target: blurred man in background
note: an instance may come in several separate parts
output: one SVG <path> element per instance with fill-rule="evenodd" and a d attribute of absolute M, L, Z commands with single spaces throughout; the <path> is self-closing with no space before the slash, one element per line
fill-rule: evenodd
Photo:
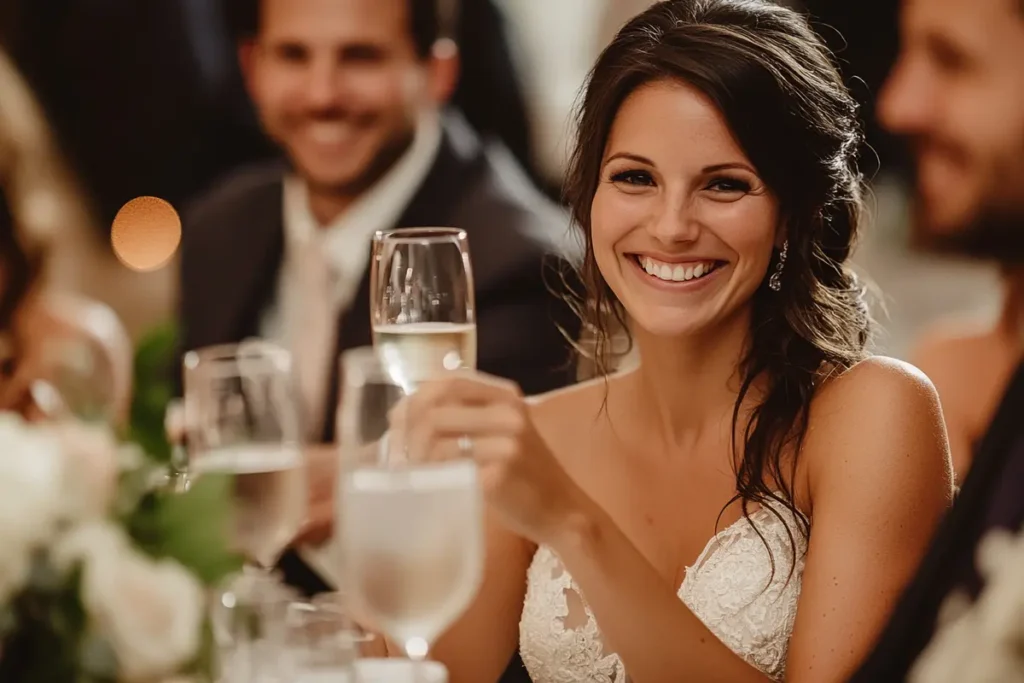
<path fill-rule="evenodd" d="M 996 261 L 1000 268 L 1004 290 L 1000 316 L 993 322 L 944 321 L 926 333 L 913 353 L 912 360 L 933 379 L 941 395 L 958 482 L 966 475 L 1020 358 L 1024 319 L 1024 226 L 1016 220 L 1024 191 L 1024 141 L 1024 104 L 1019 100 L 1024 83 L 1024 68 L 1018 54 L 999 54 L 999 46 L 1009 47 L 1009 42 L 980 45 L 982 57 L 954 52 L 948 57 L 962 60 L 946 70 L 950 75 L 944 87 L 958 96 L 947 95 L 934 107 L 929 83 L 922 79 L 893 94 L 886 111 L 894 130 L 904 131 L 920 142 L 921 160 L 919 191 L 923 196 L 917 239 L 924 247 Z M 1013 14 L 1015 0 L 1007 0 L 1004 14 Z M 987 43 L 987 35 L 978 30 L 978 42 Z M 1006 24 L 1013 30 L 1013 16 Z"/>
<path fill-rule="evenodd" d="M 909 139 L 916 157 L 916 229 L 926 243 L 962 254 L 998 260 L 1011 282 L 1024 278 L 1024 3 L 1019 0 L 904 0 L 901 54 L 879 102 L 879 115 L 884 126 Z M 1020 363 L 1024 346 L 1024 300 L 1015 295 L 1007 298 L 997 343 L 974 361 L 992 368 L 980 374 L 968 369 L 969 382 L 944 384 L 951 373 L 935 368 L 943 401 L 956 408 L 954 393 L 961 390 L 1001 396 L 996 399 L 956 504 L 940 529 L 917 577 L 907 590 L 877 648 L 853 680 L 875 683 L 904 680 L 911 666 L 934 632 L 937 611 L 949 593 L 962 590 L 975 597 L 982 586 L 974 561 L 979 541 L 992 529 L 1019 530 L 1024 520 L 1024 368 Z M 950 364 L 958 364 L 957 355 L 983 352 L 953 345 L 947 349 Z"/>
<path fill-rule="evenodd" d="M 184 216 L 180 279 L 183 349 L 192 349 L 257 336 L 277 341 L 293 349 L 311 442 L 332 442 L 338 385 L 337 357 L 345 349 L 371 344 L 368 259 L 373 232 L 394 227 L 457 226 L 468 232 L 475 273 L 479 369 L 517 381 L 526 393 L 544 392 L 570 381 L 569 348 L 557 326 L 575 328 L 570 312 L 548 289 L 543 275 L 546 258 L 557 252 L 569 225 L 565 214 L 539 193 L 503 145 L 485 145 L 459 112 L 445 106 L 459 79 L 459 57 L 442 4 L 431 0 L 251 0 L 238 12 L 242 71 L 264 130 L 286 155 L 288 163 L 266 164 L 231 175 Z M 329 534 L 333 473 L 315 474 L 311 516 Z M 290 581 L 310 592 L 330 588 L 293 555 L 282 564 Z"/>

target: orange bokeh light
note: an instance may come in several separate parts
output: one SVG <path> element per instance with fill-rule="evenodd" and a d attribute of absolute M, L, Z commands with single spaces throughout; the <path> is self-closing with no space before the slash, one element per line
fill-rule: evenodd
<path fill-rule="evenodd" d="M 120 261 L 133 270 L 142 271 L 156 270 L 169 262 L 173 257 L 181 241 L 181 222 L 177 212 L 169 202 L 153 196 L 142 196 L 129 201 L 119 211 L 112 224 L 111 241 L 114 252 Z"/>

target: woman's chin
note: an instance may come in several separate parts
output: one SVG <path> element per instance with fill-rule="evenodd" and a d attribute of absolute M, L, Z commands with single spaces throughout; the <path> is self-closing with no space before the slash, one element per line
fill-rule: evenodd
<path fill-rule="evenodd" d="M 697 337 L 703 334 L 712 326 L 710 321 L 694 320 L 692 317 L 686 320 L 671 320 L 663 318 L 656 320 L 643 321 L 633 318 L 633 328 L 635 332 L 653 340 L 679 340 Z"/>
<path fill-rule="evenodd" d="M 750 322 L 744 322 L 743 307 L 737 310 L 731 308 L 725 309 L 719 306 L 701 306 L 688 308 L 670 307 L 651 307 L 630 316 L 631 326 L 635 337 L 641 336 L 652 341 L 661 340 L 677 340 L 698 339 L 711 335 L 717 338 L 727 337 L 736 324 L 740 325 L 745 332 Z"/>

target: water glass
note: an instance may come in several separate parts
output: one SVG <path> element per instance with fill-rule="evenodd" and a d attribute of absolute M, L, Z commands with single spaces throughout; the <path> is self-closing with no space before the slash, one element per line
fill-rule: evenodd
<path fill-rule="evenodd" d="M 281 584 L 276 577 L 261 572 L 247 571 L 227 581 L 220 589 L 215 590 L 210 612 L 221 682 L 226 683 L 288 683 L 291 673 L 285 653 L 288 608 L 298 597 L 294 590 Z"/>
<path fill-rule="evenodd" d="M 415 464 L 417 454 L 400 452 L 404 439 L 388 431 L 388 414 L 405 391 L 378 356 L 366 349 L 349 352 L 342 358 L 344 383 L 338 423 L 341 458 L 336 527 L 343 590 L 351 602 L 353 616 L 363 624 L 380 632 L 402 647 L 411 659 L 425 660 L 432 642 L 462 614 L 475 596 L 481 580 L 484 556 L 483 504 L 475 462 L 469 459 L 441 463 Z"/>
<path fill-rule="evenodd" d="M 249 562 L 266 569 L 272 567 L 300 529 L 306 513 L 308 495 L 297 399 L 292 374 L 292 358 L 287 350 L 259 339 L 240 343 L 205 348 L 187 353 L 184 360 L 184 422 L 189 452 L 188 476 L 196 478 L 212 473 L 231 477 L 230 500 L 234 525 L 232 539 Z"/>
<path fill-rule="evenodd" d="M 285 639 L 288 660 L 293 677 L 300 680 L 305 676 L 331 673 L 338 674 L 351 674 L 352 666 L 357 656 L 354 625 L 342 608 L 334 603 L 314 600 L 309 602 L 293 602 L 288 608 Z"/>
<path fill-rule="evenodd" d="M 358 661 L 355 668 L 356 674 L 355 683 L 448 683 L 448 672 L 440 662 L 428 661 L 417 662 L 391 658 L 387 659 L 367 658 Z"/>

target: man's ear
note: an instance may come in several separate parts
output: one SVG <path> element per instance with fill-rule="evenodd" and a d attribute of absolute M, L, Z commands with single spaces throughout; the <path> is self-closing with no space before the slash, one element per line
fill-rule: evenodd
<path fill-rule="evenodd" d="M 456 43 L 448 38 L 443 38 L 435 42 L 428 60 L 428 94 L 432 101 L 439 106 L 446 104 L 453 95 L 457 87 L 460 75 L 460 56 Z"/>
<path fill-rule="evenodd" d="M 258 58 L 257 53 L 258 47 L 255 39 L 244 39 L 239 42 L 237 52 L 241 72 L 246 89 L 252 99 L 253 96 L 255 63 Z"/>

